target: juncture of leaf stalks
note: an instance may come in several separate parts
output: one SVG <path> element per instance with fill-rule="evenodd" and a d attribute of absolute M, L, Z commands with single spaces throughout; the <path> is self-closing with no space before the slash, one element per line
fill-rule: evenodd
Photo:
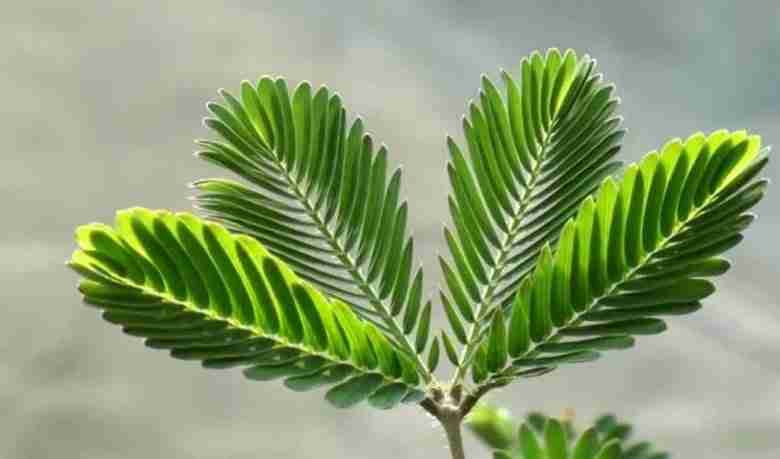
<path fill-rule="evenodd" d="M 747 211 L 763 197 L 768 183 L 758 175 L 768 161 L 759 137 L 744 131 L 694 134 L 685 140 L 673 139 L 627 168 L 615 159 L 623 136 L 614 87 L 603 79 L 591 58 L 553 49 L 524 58 L 516 73 L 501 72 L 502 86 L 483 76 L 478 97 L 469 104 L 461 144 L 448 137 L 451 223 L 443 232 L 450 255 L 439 260 L 447 288 L 430 300 L 407 227 L 408 205 L 401 198 L 401 171 L 389 169 L 387 148 L 376 145 L 359 118 L 350 118 L 338 94 L 303 82 L 290 92 L 285 79 L 264 77 L 256 83 L 242 82 L 238 96 L 221 90 L 222 102 L 207 104 L 212 115 L 204 121 L 215 137 L 200 141 L 197 156 L 233 174 L 235 178 L 194 181 L 194 203 L 200 215 L 134 208 L 118 212 L 114 225 L 88 224 L 75 231 L 79 247 L 68 264 L 82 276 L 79 288 L 86 303 L 103 310 L 103 318 L 178 359 L 200 360 L 206 368 L 242 367 L 247 378 L 257 380 L 281 379 L 293 391 L 326 388 L 325 399 L 342 409 L 363 402 L 385 410 L 405 403 L 418 404 L 442 422 L 454 459 L 464 458 L 460 423 L 485 393 L 524 378 L 538 377 L 565 365 L 595 360 L 608 351 L 633 347 L 636 336 L 662 333 L 667 326 L 661 317 L 694 313 L 715 288 L 709 279 L 727 272 L 731 264 L 720 255 L 737 244 L 755 217 Z M 450 324 L 449 330 L 432 334 L 431 321 L 436 301 Z M 456 367 L 449 381 L 434 376 L 442 354 Z"/>

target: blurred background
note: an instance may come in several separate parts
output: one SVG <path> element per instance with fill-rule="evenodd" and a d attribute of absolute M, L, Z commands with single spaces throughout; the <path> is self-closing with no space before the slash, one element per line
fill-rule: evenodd
<path fill-rule="evenodd" d="M 351 2 L 313 0 L 204 2 L 183 1 L 3 1 L 0 23 L 0 129 L 5 140 L 0 160 L 0 308 L 0 459 L 81 458 L 251 459 L 258 458 L 447 458 L 443 435 L 416 406 L 383 413 L 364 407 L 341 413 L 322 401 L 322 393 L 295 394 L 276 383 L 251 383 L 235 371 L 204 371 L 194 363 L 175 361 L 102 323 L 96 311 L 80 306 L 75 277 L 63 264 L 73 249 L 73 227 L 91 221 L 111 222 L 115 209 L 137 205 L 187 210 L 188 181 L 224 173 L 192 158 L 192 139 L 207 135 L 199 122 L 218 87 L 235 89 L 241 80 L 278 73 L 295 82 L 305 79 L 337 89 L 406 171 L 404 192 L 410 203 L 412 224 L 430 279 L 437 276 L 436 252 L 445 250 L 440 234 L 446 213 L 445 132 L 460 138 L 459 120 L 484 71 L 495 78 L 500 67 L 516 71 L 520 58 L 536 48 L 571 47 L 598 57 L 602 71 L 617 84 L 628 133 L 622 158 L 632 160 L 668 139 L 701 130 L 750 128 L 762 134 L 767 144 L 780 144 L 780 6 L 774 1 L 538 2 L 413 1 Z M 736 264 L 701 313 L 673 321 L 662 337 L 640 339 L 637 349 L 512 386 L 491 398 L 518 414 L 534 409 L 556 414 L 571 406 L 582 423 L 607 410 L 637 422 L 642 437 L 650 438 L 679 457 L 768 459 L 780 457 L 780 243 L 780 195 L 773 190 L 758 210 L 761 216 L 743 244 L 730 255 Z M 487 452 L 469 438 L 470 457 L 487 457 Z M 772 162 L 766 174 L 777 179 L 780 161 Z"/>

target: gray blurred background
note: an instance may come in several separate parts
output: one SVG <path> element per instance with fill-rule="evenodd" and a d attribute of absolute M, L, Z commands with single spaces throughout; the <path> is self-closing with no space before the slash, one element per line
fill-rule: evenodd
<path fill-rule="evenodd" d="M 0 308 L 0 459 L 79 458 L 253 459 L 258 458 L 446 458 L 443 436 L 420 410 L 412 406 L 385 413 L 363 407 L 340 413 L 322 400 L 322 393 L 294 394 L 277 383 L 248 383 L 238 371 L 210 372 L 145 349 L 141 343 L 102 323 L 96 311 L 80 306 L 73 275 L 62 264 L 73 248 L 73 227 L 91 221 L 111 222 L 115 209 L 138 205 L 187 209 L 187 181 L 223 173 L 192 158 L 192 139 L 206 134 L 199 122 L 217 87 L 236 88 L 240 80 L 270 73 L 338 88 L 351 108 L 390 149 L 393 160 L 406 166 L 405 193 L 411 204 L 411 222 L 431 279 L 438 275 L 435 253 L 445 250 L 439 232 L 446 215 L 445 132 L 460 137 L 459 120 L 484 71 L 495 77 L 499 68 L 516 69 L 520 57 L 537 48 L 572 47 L 597 57 L 606 76 L 617 83 L 629 132 L 622 157 L 633 160 L 668 139 L 698 130 L 750 128 L 762 134 L 766 143 L 780 144 L 780 8 L 775 1 L 538 2 L 420 1 L 367 2 L 307 1 L 30 1 L 3 1 L 0 16 L 0 130 L 5 141 L 0 159 Z M 731 256 L 736 264 L 701 313 L 673 321 L 665 336 L 641 339 L 635 350 L 513 386 L 492 398 L 519 413 L 538 408 L 556 414 L 571 406 L 583 422 L 606 410 L 634 420 L 642 433 L 683 458 L 780 458 L 780 285 L 778 281 L 780 196 L 774 189 L 758 210 L 762 217 Z M 470 440 L 471 457 L 487 457 L 487 452 Z M 778 161 L 767 172 L 777 179 Z"/>

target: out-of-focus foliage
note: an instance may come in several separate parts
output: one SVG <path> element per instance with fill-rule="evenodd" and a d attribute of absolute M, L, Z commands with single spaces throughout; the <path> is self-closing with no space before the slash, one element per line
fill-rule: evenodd
<path fill-rule="evenodd" d="M 668 459 L 670 454 L 660 451 L 648 441 L 636 441 L 632 439 L 633 428 L 630 424 L 619 422 L 614 415 L 602 415 L 591 426 L 580 432 L 572 418 L 557 419 L 538 413 L 531 413 L 521 421 L 513 417 L 507 410 L 483 403 L 477 406 L 467 418 L 467 425 L 480 441 L 493 451 L 493 459 Z"/>

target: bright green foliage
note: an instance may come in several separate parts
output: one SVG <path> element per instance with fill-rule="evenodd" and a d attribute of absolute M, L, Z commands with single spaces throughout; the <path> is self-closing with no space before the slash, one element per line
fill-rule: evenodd
<path fill-rule="evenodd" d="M 536 413 L 529 414 L 520 426 L 508 411 L 484 404 L 480 404 L 472 411 L 467 420 L 468 427 L 482 442 L 493 451 L 493 459 L 669 459 L 668 453 L 657 451 L 650 442 L 645 441 L 634 443 L 629 441 L 633 429 L 629 424 L 621 423 L 612 415 L 605 415 L 598 418 L 593 426 L 578 434 L 570 420 L 559 420 Z"/>
<path fill-rule="evenodd" d="M 272 253 L 284 261 L 301 277 L 348 304 L 361 316 L 388 334 L 414 356 L 414 348 L 405 336 L 413 332 L 421 310 L 423 287 L 422 270 L 414 271 L 413 240 L 406 234 L 407 204 L 400 199 L 401 169 L 388 176 L 387 152 L 384 146 L 377 149 L 371 136 L 366 133 L 361 118 L 349 122 L 340 97 L 323 86 L 315 91 L 304 81 L 291 94 L 284 80 L 264 77 L 256 84 L 242 82 L 240 99 L 223 90 L 224 104 L 210 103 L 208 107 L 214 117 L 205 119 L 205 124 L 219 135 L 219 140 L 200 140 L 198 156 L 231 171 L 248 183 L 244 184 L 230 180 L 214 179 L 197 181 L 193 185 L 200 191 L 195 203 L 209 218 L 222 223 L 230 230 L 256 238 Z M 417 328 L 417 348 L 427 346 L 428 328 Z"/>
<path fill-rule="evenodd" d="M 206 222 L 190 214 L 180 214 L 137 208 L 119 212 L 114 227 L 98 224 L 83 225 L 76 232 L 80 249 L 73 254 L 70 265 L 85 278 L 79 286 L 86 302 L 103 310 L 103 319 L 122 326 L 125 333 L 146 338 L 148 347 L 169 350 L 174 358 L 201 361 L 206 368 L 246 367 L 244 375 L 253 380 L 270 380 L 284 378 L 286 387 L 299 391 L 332 385 L 325 398 L 338 407 L 348 407 L 365 400 L 380 408 L 389 408 L 403 401 L 419 401 L 422 393 L 418 388 L 420 381 L 413 362 L 372 325 L 360 319 L 340 300 L 327 298 L 301 279 L 283 262 L 271 254 L 256 240 L 242 235 L 232 235 L 220 225 Z"/>
<path fill-rule="evenodd" d="M 636 165 L 631 165 L 620 180 L 606 179 L 594 197 L 583 200 L 576 217 L 564 225 L 556 250 L 544 249 L 532 275 L 524 280 L 509 311 L 510 321 L 493 321 L 491 335 L 509 336 L 505 347 L 486 343 L 487 353 L 478 353 L 474 363 L 474 378 L 478 383 L 489 377 L 506 377 L 530 367 L 547 367 L 596 359 L 601 351 L 631 347 L 634 335 L 660 334 L 667 326 L 658 316 L 687 314 L 701 308 L 700 301 L 714 292 L 714 285 L 707 278 L 723 274 L 731 266 L 720 255 L 742 240 L 741 234 L 754 219 L 747 211 L 763 197 L 768 181 L 754 179 L 768 160 L 760 154 L 760 138 L 742 131 L 731 133 L 719 131 L 707 136 L 697 133 L 684 142 L 673 140 L 658 152 L 652 152 Z M 505 352 L 503 358 L 493 355 L 497 349 Z"/>
<path fill-rule="evenodd" d="M 469 414 L 466 420 L 466 424 L 473 433 L 485 444 L 492 449 L 505 450 L 513 448 L 517 441 L 518 428 L 517 421 L 507 409 L 501 408 L 485 403 L 479 403 Z"/>
<path fill-rule="evenodd" d="M 595 70 L 595 62 L 587 56 L 579 57 L 572 51 L 561 54 L 553 48 L 545 56 L 535 53 L 522 61 L 517 81 L 504 71 L 505 94 L 501 93 L 487 77 L 483 77 L 478 103 L 471 103 L 463 125 L 468 151 L 467 157 L 451 138 L 447 140 L 451 158 L 448 169 L 452 190 L 450 209 L 455 229 L 454 234 L 445 229 L 445 235 L 453 260 L 453 267 L 441 260 L 449 292 L 459 314 L 447 313 L 454 330 L 465 328 L 463 322 L 471 323 L 471 333 L 454 333 L 467 346 L 464 364 L 483 336 L 484 327 L 492 316 L 493 306 L 510 304 L 520 283 L 534 266 L 542 248 L 558 239 L 561 227 L 575 213 L 580 202 L 597 188 L 602 179 L 615 171 L 621 164 L 611 160 L 618 151 L 624 132 L 620 128 L 621 119 L 614 114 L 618 104 L 613 94 L 614 86 L 606 83 Z"/>

